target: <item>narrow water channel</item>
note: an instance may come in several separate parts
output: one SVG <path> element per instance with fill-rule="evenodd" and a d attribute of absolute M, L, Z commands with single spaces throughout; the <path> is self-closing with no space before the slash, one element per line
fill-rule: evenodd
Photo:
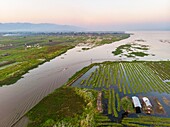
<path fill-rule="evenodd" d="M 147 40 L 143 43 L 149 44 L 150 48 L 149 52 L 154 53 L 156 56 L 148 56 L 140 59 L 143 60 L 166 60 L 170 59 L 170 51 L 168 47 L 170 44 L 168 43 L 164 43 L 160 42 L 160 39 L 165 40 L 170 40 L 170 32 L 134 32 L 136 33 L 129 38 L 124 40 L 101 46 L 85 51 L 80 50 L 83 47 L 76 47 L 57 57 L 49 62 L 45 63 L 34 69 L 30 71 L 26 74 L 22 76 L 24 77 L 14 84 L 7 86 L 0 87 L 0 127 L 10 127 L 16 122 L 27 112 L 46 96 L 57 88 L 61 87 L 73 74 L 84 67 L 89 65 L 93 62 L 113 61 L 122 60 L 132 60 L 131 58 L 127 58 L 123 57 L 121 58 L 113 55 L 112 52 L 117 46 L 131 42 L 132 42 L 138 39 L 142 39 Z"/>

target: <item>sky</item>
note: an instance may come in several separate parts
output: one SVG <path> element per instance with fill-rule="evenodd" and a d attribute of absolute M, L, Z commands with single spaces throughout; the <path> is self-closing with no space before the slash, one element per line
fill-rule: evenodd
<path fill-rule="evenodd" d="M 93 30 L 111 30 L 116 29 L 114 30 L 143 29 L 165 29 L 170 28 L 170 0 L 0 0 L 0 23 L 19 22 L 42 23 L 50 23 L 72 25 L 78 26 L 86 28 Z"/>

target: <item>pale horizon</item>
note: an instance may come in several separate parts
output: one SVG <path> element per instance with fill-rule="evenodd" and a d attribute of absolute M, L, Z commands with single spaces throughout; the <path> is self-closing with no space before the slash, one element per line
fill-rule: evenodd
<path fill-rule="evenodd" d="M 86 28 L 92 30 L 117 30 L 150 29 L 170 29 L 170 1 L 168 0 L 109 0 L 84 0 L 86 1 L 80 0 L 61 0 L 63 1 L 55 0 L 40 0 L 42 1 L 34 0 L 7 0 L 3 1 L 0 1 L 0 23 L 22 22 L 31 23 L 49 23 L 65 25 L 72 25 L 81 27 Z"/>

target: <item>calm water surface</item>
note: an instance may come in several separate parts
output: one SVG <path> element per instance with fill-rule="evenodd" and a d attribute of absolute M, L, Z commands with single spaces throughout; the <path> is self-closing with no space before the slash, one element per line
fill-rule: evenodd
<path fill-rule="evenodd" d="M 55 58 L 49 62 L 45 63 L 37 68 L 30 71 L 26 74 L 22 76 L 24 77 L 14 84 L 7 86 L 0 87 L 0 127 L 7 127 L 11 126 L 44 97 L 53 91 L 57 88 L 63 85 L 68 79 L 70 77 L 76 72 L 84 67 L 89 65 L 93 62 L 113 61 L 122 60 L 128 60 L 126 61 L 137 59 L 135 58 L 130 58 L 114 56 L 111 52 L 116 49 L 117 46 L 131 42 L 134 42 L 142 44 L 146 44 L 150 46 L 148 53 L 156 55 L 154 56 L 150 55 L 139 59 L 140 60 L 170 60 L 170 32 L 164 32 L 129 32 L 134 34 L 129 38 L 124 40 L 101 46 L 91 49 L 87 51 L 82 51 L 81 48 L 83 47 L 76 47 L 68 51 L 64 54 Z M 142 39 L 146 42 L 139 42 L 134 40 Z"/>

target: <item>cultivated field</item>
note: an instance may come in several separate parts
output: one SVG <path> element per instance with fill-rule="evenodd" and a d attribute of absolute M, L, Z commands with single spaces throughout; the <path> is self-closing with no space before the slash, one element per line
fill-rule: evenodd
<path fill-rule="evenodd" d="M 97 127 L 98 126 L 125 126 L 123 125 L 132 126 L 170 126 L 170 116 L 169 109 L 170 103 L 170 98 L 169 93 L 170 95 L 169 75 L 168 71 L 163 70 L 170 70 L 170 62 L 113 62 L 108 63 L 100 64 L 92 68 L 73 84 L 74 87 L 77 87 L 90 89 L 94 89 L 98 91 L 102 91 L 102 98 L 103 112 L 95 117 Z M 145 96 L 149 98 L 153 106 L 153 109 L 150 115 L 146 114 L 144 107 L 140 110 L 143 112 L 137 115 L 133 106 L 131 98 L 133 96 L 138 96 L 143 106 L 141 99 Z M 162 117 L 167 117 L 165 118 L 159 118 Z"/>
<path fill-rule="evenodd" d="M 125 95 L 128 94 L 155 92 L 164 93 L 164 92 L 168 94 L 170 93 L 170 86 L 162 80 L 157 73 L 156 70 L 153 69 L 147 66 L 148 63 L 146 62 L 138 63 L 127 63 L 129 62 L 120 63 L 116 62 L 118 63 L 106 64 L 102 64 L 97 67 L 94 72 L 91 73 L 86 75 L 87 78 L 84 78 L 79 84 L 80 87 L 94 88 L 101 89 L 112 89 L 112 88 L 117 90 Z M 153 63 L 149 63 L 149 65 L 151 64 Z"/>
<path fill-rule="evenodd" d="M 170 106 L 170 95 L 169 93 L 170 89 L 169 80 L 169 75 L 168 71 L 163 70 L 170 70 L 169 61 L 163 62 L 107 62 L 99 64 L 93 64 L 89 66 L 84 68 L 71 77 L 65 86 L 62 87 L 46 97 L 26 115 L 29 119 L 28 126 L 54 126 L 52 125 L 61 126 L 65 126 L 76 127 L 80 126 L 84 127 L 91 126 L 97 127 L 104 126 L 121 126 L 119 127 L 126 126 L 134 127 L 147 126 L 163 126 L 167 127 L 170 126 L 170 114 L 169 110 Z M 137 114 L 133 105 L 131 97 L 134 96 L 138 96 L 142 106 L 141 113 Z M 151 102 L 152 106 L 152 111 L 149 115 L 146 113 L 144 105 L 142 101 L 142 97 L 148 97 Z M 73 112 L 74 108 L 75 104 L 78 112 Z M 63 102 L 63 97 L 65 98 Z M 159 68 L 157 67 L 162 66 Z"/>

